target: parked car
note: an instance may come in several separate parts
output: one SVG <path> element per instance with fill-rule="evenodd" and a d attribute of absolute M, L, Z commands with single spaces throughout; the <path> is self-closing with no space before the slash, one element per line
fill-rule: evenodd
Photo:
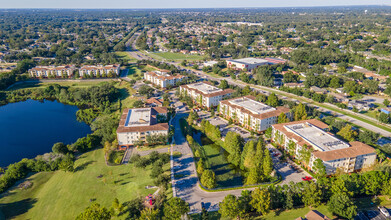
<path fill-rule="evenodd" d="M 306 177 L 302 177 L 303 182 L 304 181 L 308 181 L 312 180 L 312 177 L 308 176 L 304 176 Z"/>
<path fill-rule="evenodd" d="M 382 206 L 378 206 L 379 211 L 386 217 L 388 217 L 386 218 L 390 217 L 390 213 L 389 212 L 387 208 L 386 210 L 386 208 Z"/>

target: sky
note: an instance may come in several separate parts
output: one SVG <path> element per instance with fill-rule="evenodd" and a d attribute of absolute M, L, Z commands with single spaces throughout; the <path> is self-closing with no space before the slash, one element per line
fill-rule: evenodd
<path fill-rule="evenodd" d="M 391 0 L 0 0 L 0 8 L 118 8 L 122 9 L 143 8 L 219 8 L 242 7 L 289 7 L 312 6 L 330 6 L 353 5 L 380 5 L 384 4 L 391 5 Z"/>

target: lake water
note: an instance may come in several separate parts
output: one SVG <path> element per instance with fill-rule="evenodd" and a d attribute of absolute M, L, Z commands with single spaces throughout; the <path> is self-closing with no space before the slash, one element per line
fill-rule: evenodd
<path fill-rule="evenodd" d="M 67 105 L 54 101 L 43 101 L 27 100 L 27 101 L 9 104 L 0 107 L 0 166 L 6 166 L 12 163 L 19 161 L 23 158 L 33 158 L 38 155 L 50 152 L 54 143 L 61 142 L 68 144 L 75 142 L 79 138 L 85 136 L 92 131 L 89 126 L 76 120 L 76 113 L 78 109 L 76 106 Z"/>

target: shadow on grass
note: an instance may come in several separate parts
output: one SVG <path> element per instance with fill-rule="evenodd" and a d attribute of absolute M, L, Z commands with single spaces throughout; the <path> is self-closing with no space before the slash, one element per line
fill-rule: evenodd
<path fill-rule="evenodd" d="M 80 165 L 75 168 L 74 172 L 77 172 L 83 170 L 88 167 L 88 165 L 92 164 L 93 163 L 97 161 L 89 161 L 87 162 L 86 162 Z"/>
<path fill-rule="evenodd" d="M 6 219 L 12 219 L 20 215 L 25 214 L 28 210 L 32 208 L 33 206 L 37 201 L 36 199 L 26 199 L 22 200 L 10 203 L 0 204 L 0 209 L 3 213 L 4 214 Z"/>
<path fill-rule="evenodd" d="M 127 89 L 126 88 L 122 88 L 120 89 L 119 90 L 119 94 L 118 99 L 121 101 L 129 97 L 130 95 Z"/>

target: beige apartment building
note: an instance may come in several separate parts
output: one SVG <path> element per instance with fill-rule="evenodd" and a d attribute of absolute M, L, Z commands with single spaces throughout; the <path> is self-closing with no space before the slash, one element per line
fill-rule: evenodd
<path fill-rule="evenodd" d="M 337 169 L 347 173 L 358 171 L 371 166 L 376 162 L 376 153 L 375 149 L 361 142 L 355 141 L 347 143 L 335 137 L 332 133 L 328 132 L 328 125 L 316 119 L 309 119 L 311 120 L 298 121 L 272 125 L 272 140 L 283 147 L 288 152 L 298 158 L 301 151 L 304 148 L 308 149 L 311 153 L 308 166 L 312 170 L 316 159 L 322 160 L 326 168 L 326 172 L 328 175 L 336 173 Z"/>
<path fill-rule="evenodd" d="M 158 123 L 158 117 L 163 116 L 167 117 L 167 107 L 153 107 L 151 108 L 144 108 L 126 109 L 123 111 L 117 131 L 118 144 L 121 149 L 125 149 L 139 141 L 146 141 L 146 137 L 149 135 L 168 135 L 169 127 L 168 123 Z"/>
<path fill-rule="evenodd" d="M 209 108 L 213 107 L 218 106 L 219 102 L 225 98 L 230 97 L 234 90 L 230 89 L 227 89 L 223 90 L 208 83 L 204 82 L 200 82 L 198 83 L 191 84 L 185 85 L 181 85 L 180 87 L 180 91 L 182 94 L 190 96 L 194 101 L 196 103 L 201 106 Z"/>
<path fill-rule="evenodd" d="M 75 66 L 67 65 L 63 66 L 38 66 L 33 68 L 28 71 L 30 76 L 33 77 L 47 77 L 52 76 L 57 77 L 61 77 L 65 76 L 69 77 L 73 75 L 75 70 L 76 70 Z"/>
<path fill-rule="evenodd" d="M 152 72 L 148 72 L 144 73 L 144 79 L 151 82 L 152 84 L 160 86 L 162 88 L 166 88 L 169 86 L 175 86 L 177 82 L 181 82 L 187 78 L 186 76 L 180 75 L 172 75 L 168 73 L 170 71 L 154 71 Z"/>
<path fill-rule="evenodd" d="M 242 97 L 236 98 L 220 101 L 219 112 L 222 117 L 233 120 L 240 123 L 244 127 L 253 131 L 260 132 L 264 131 L 272 125 L 277 123 L 279 114 L 284 113 L 288 118 L 292 118 L 291 117 L 290 109 L 282 106 L 277 108 L 271 107 L 263 103 L 256 101 L 256 98 L 253 96 L 246 96 Z"/>
<path fill-rule="evenodd" d="M 103 75 L 110 75 L 108 74 L 119 75 L 120 73 L 120 65 L 118 64 L 114 64 L 110 65 L 85 65 L 80 68 L 79 71 L 80 76 L 86 75 L 90 75 L 97 76 L 98 74 Z"/>

